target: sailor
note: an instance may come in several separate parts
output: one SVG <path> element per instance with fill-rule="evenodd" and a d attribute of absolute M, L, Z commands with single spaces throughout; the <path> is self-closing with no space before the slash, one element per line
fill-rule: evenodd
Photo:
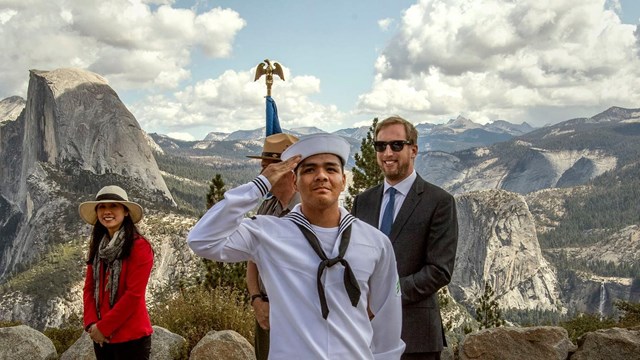
<path fill-rule="evenodd" d="M 339 136 L 330 134 L 314 134 L 303 137 L 282 153 L 282 162 L 271 164 L 255 180 L 225 192 L 225 198 L 209 210 L 197 223 L 188 235 L 188 245 L 200 256 L 217 261 L 234 262 L 251 260 L 256 263 L 269 296 L 271 337 L 269 359 L 399 359 L 406 345 L 401 340 L 401 301 L 395 257 L 391 244 L 387 237 L 377 229 L 355 218 L 339 204 L 339 195 L 345 188 L 344 166 L 348 158 L 350 147 L 349 143 Z M 245 217 L 278 180 L 293 170 L 295 186 L 301 197 L 301 203 L 295 206 L 289 214 L 283 217 L 265 216 Z"/>

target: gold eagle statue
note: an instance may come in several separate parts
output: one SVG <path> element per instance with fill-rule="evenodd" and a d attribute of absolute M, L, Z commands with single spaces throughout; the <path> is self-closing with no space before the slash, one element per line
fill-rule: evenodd
<path fill-rule="evenodd" d="M 271 96 L 271 89 L 273 82 L 273 76 L 274 74 L 281 78 L 281 80 L 285 81 L 283 70 L 280 64 L 276 62 L 272 62 L 267 58 L 256 67 L 255 77 L 254 81 L 257 81 L 261 76 L 266 74 L 265 82 L 267 87 L 267 96 Z"/>

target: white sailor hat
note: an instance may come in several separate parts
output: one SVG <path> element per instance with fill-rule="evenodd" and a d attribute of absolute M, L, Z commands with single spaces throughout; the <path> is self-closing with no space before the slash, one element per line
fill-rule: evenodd
<path fill-rule="evenodd" d="M 301 161 L 309 157 L 314 155 L 327 153 L 337 155 L 341 160 L 343 165 L 346 164 L 349 156 L 350 148 L 350 144 L 343 138 L 337 135 L 326 133 L 317 133 L 300 137 L 299 141 L 290 146 L 282 152 L 281 159 L 284 161 L 298 154 L 302 155 Z"/>

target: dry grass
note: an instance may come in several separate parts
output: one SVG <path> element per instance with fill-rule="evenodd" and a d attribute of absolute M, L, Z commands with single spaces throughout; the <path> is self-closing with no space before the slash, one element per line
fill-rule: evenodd
<path fill-rule="evenodd" d="M 220 287 L 210 290 L 197 286 L 183 291 L 175 298 L 153 307 L 150 311 L 152 323 L 184 337 L 187 341 L 187 354 L 210 330 L 234 330 L 244 337 L 251 343 L 253 343 L 255 321 L 253 312 L 250 306 L 246 303 L 244 293 L 238 290 L 225 287 Z"/>

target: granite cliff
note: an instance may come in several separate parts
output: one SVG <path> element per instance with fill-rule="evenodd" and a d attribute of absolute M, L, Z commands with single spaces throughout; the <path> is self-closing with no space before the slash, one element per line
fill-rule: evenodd
<path fill-rule="evenodd" d="M 454 298 L 468 306 L 474 307 L 478 298 L 483 294 L 485 282 L 494 289 L 499 306 L 504 309 L 561 311 L 563 306 L 555 270 L 543 257 L 536 233 L 534 220 L 523 197 L 518 194 L 501 190 L 482 190 L 456 196 L 460 234 L 456 258 L 456 267 L 449 288 Z"/>

